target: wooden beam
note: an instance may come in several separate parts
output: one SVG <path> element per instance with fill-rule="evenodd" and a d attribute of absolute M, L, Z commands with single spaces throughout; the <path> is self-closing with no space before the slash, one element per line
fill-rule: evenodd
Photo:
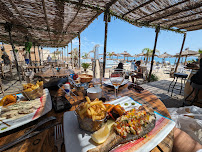
<path fill-rule="evenodd" d="M 184 17 L 180 16 L 179 16 L 170 20 L 165 20 L 159 23 L 162 25 L 168 22 L 169 22 L 170 25 L 170 21 L 171 22 L 175 21 L 179 19 L 184 19 L 184 18 L 193 16 L 198 14 L 202 14 L 201 10 L 200 12 L 193 13 L 186 15 L 182 16 Z"/>
<path fill-rule="evenodd" d="M 177 26 L 185 24 L 194 22 L 202 20 L 202 18 L 197 18 L 189 20 L 188 20 L 175 23 L 169 26 L 172 27 Z"/>
<path fill-rule="evenodd" d="M 79 42 L 79 69 L 80 67 L 80 63 L 81 65 L 80 61 L 81 55 L 80 57 L 81 47 L 80 34 L 79 32 L 78 36 Z"/>
<path fill-rule="evenodd" d="M 49 36 L 49 37 L 51 41 L 50 29 L 49 22 L 48 24 L 48 19 L 47 15 L 46 8 L 44 0 L 42 0 L 42 4 L 45 17 L 45 19 L 46 23 Z"/>
<path fill-rule="evenodd" d="M 148 78 L 148 82 L 150 82 L 152 72 L 153 66 L 154 57 L 156 49 L 157 42 L 158 38 L 158 35 L 160 30 L 160 26 L 158 26 L 158 28 L 157 26 L 155 31 L 156 33 L 155 40 L 154 47 L 152 55 L 152 58 L 150 70 Z"/>
<path fill-rule="evenodd" d="M 192 5 L 188 7 L 187 7 L 184 9 L 176 11 L 172 11 L 169 15 L 168 13 L 164 13 L 164 15 L 160 16 L 149 21 L 147 22 L 149 23 L 153 23 L 151 22 L 157 21 L 164 18 L 175 15 L 179 13 L 184 13 L 182 12 L 190 11 L 194 9 L 199 8 L 202 6 L 202 2 L 195 4 L 194 6 Z"/>
<path fill-rule="evenodd" d="M 173 5 L 171 5 L 167 7 L 164 8 L 164 9 L 156 11 L 152 13 L 139 18 L 134 21 L 136 21 L 141 20 L 145 18 L 153 15 L 157 13 L 159 13 L 166 10 L 176 6 L 184 3 L 190 0 L 185 0 L 183 1 L 182 1 Z"/>
<path fill-rule="evenodd" d="M 20 73 L 18 65 L 17 56 L 16 58 L 15 48 L 13 42 L 11 33 L 12 25 L 13 24 L 7 23 L 5 25 L 5 30 L 9 33 L 10 43 L 11 44 L 14 56 L 15 62 L 16 67 L 18 76 L 21 84 L 21 81 L 22 83 Z"/>
<path fill-rule="evenodd" d="M 143 7 L 148 4 L 149 4 L 155 0 L 150 0 L 146 2 L 141 4 L 141 5 L 138 6 L 130 10 L 126 13 L 121 16 L 123 17 L 132 12 L 133 12 L 138 9 Z"/>
<path fill-rule="evenodd" d="M 81 6 L 81 5 L 79 5 L 80 3 L 81 4 L 82 4 L 84 0 L 79 0 L 79 4 L 78 4 L 78 10 L 71 21 L 68 23 L 64 31 L 67 31 L 69 27 L 71 24 L 72 22 L 73 24 L 73 22 L 76 18 L 80 10 Z M 64 36 L 65 35 L 61 33 L 62 35 L 61 42 L 60 40 L 59 45 L 63 40 Z M 63 31 L 62 30 L 62 32 L 63 32 Z M 59 37 L 60 37 L 60 36 L 59 35 Z M 59 39 L 58 38 L 58 40 L 59 40 Z"/>
<path fill-rule="evenodd" d="M 178 58 L 176 65 L 176 67 L 174 73 L 178 72 L 177 71 L 178 66 L 180 61 L 181 56 L 184 45 L 186 37 L 186 33 L 185 32 L 184 36 L 181 48 Z"/>
<path fill-rule="evenodd" d="M 193 27 L 187 28 L 187 31 L 193 31 L 202 29 L 202 25 L 200 26 L 200 25 L 194 28 Z"/>
<path fill-rule="evenodd" d="M 28 26 L 32 26 L 28 23 L 30 22 L 27 22 L 27 21 L 21 13 L 13 2 L 14 1 L 10 0 L 8 1 L 10 2 L 12 6 L 19 15 L 22 20 L 23 18 L 23 20 Z M 33 39 L 34 39 L 32 36 L 32 35 L 27 29 L 27 31 L 32 38 Z M 33 29 L 32 32 L 34 33 Z M 37 40 L 34 40 L 34 42 L 35 41 Z"/>
<path fill-rule="evenodd" d="M 190 25 L 179 28 L 180 29 L 184 29 L 191 28 L 195 27 L 202 26 L 202 23 L 197 23 L 199 24 Z"/>

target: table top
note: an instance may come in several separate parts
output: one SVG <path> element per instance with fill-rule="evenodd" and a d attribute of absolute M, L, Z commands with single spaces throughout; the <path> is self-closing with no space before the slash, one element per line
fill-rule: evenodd
<path fill-rule="evenodd" d="M 61 68 L 59 72 L 56 72 L 58 71 L 54 68 L 49 68 L 51 69 L 46 70 L 48 71 L 35 73 L 35 77 L 36 76 L 44 78 L 57 77 L 64 77 L 70 75 L 68 74 L 72 74 L 65 69 Z"/>
<path fill-rule="evenodd" d="M 45 67 L 43 66 L 28 66 L 25 68 L 30 69 L 39 69 L 40 67 L 40 69 Z"/>
<path fill-rule="evenodd" d="M 18 144 L 7 150 L 5 151 L 10 152 L 35 151 L 47 152 L 48 151 L 54 151 L 58 150 L 54 146 L 54 128 L 50 128 L 37 135 Z M 143 104 L 147 104 L 148 106 L 152 106 L 154 110 L 165 116 L 170 118 L 169 112 L 168 111 L 165 106 L 161 101 L 161 100 L 151 93 L 149 91 L 145 90 L 140 93 L 137 92 L 133 90 L 128 90 L 128 83 L 124 86 L 120 87 L 118 95 L 123 96 L 127 96 L 131 97 L 135 100 Z M 45 118 L 50 116 L 54 116 L 57 118 L 57 122 L 63 123 L 63 116 L 64 112 L 59 113 L 55 113 L 53 109 L 51 111 L 37 120 L 18 128 L 11 131 L 5 134 L 1 134 L 0 137 L 0 146 L 5 144 L 21 136 L 30 129 L 31 126 L 35 124 L 39 121 Z M 163 151 L 172 151 L 174 135 L 173 131 L 171 131 L 168 135 L 159 145 L 152 150 L 152 152 L 160 151 L 157 147 L 159 147 Z M 103 97 L 105 97 L 109 102 L 109 97 L 114 94 L 114 88 L 112 87 L 107 87 L 103 86 Z M 72 108 L 69 110 L 71 111 L 75 110 L 79 103 L 84 99 L 82 95 L 81 95 L 79 96 L 78 97 L 78 101 L 76 100 L 76 102 L 69 98 L 68 99 L 72 104 Z M 57 92 L 53 91 L 50 92 L 51 95 L 61 95 L 63 91 L 59 90 Z M 63 145 L 62 150 L 63 152 L 66 150 L 65 149 Z M 76 99 L 75 97 L 73 98 Z"/>

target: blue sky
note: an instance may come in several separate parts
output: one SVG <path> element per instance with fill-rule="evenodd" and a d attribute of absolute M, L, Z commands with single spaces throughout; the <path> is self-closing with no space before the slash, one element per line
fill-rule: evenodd
<path fill-rule="evenodd" d="M 111 22 L 108 23 L 108 35 L 107 48 L 107 52 L 111 52 L 120 53 L 124 51 L 128 52 L 132 55 L 136 54 L 141 53 L 143 48 L 149 48 L 153 49 L 155 36 L 155 29 L 149 28 L 143 28 L 137 27 L 126 22 L 112 17 Z M 102 54 L 104 49 L 103 47 L 104 43 L 104 28 L 103 14 L 102 14 L 90 24 L 88 28 L 84 30 L 81 34 L 81 56 L 84 52 L 88 52 L 92 50 L 95 44 L 100 44 L 99 53 Z M 165 31 L 161 30 L 159 34 L 157 45 L 157 49 L 162 53 L 166 52 L 170 54 L 174 54 L 179 53 L 181 46 L 183 38 L 183 34 L 176 33 L 171 31 Z M 192 50 L 196 51 L 200 48 L 202 48 L 201 38 L 202 30 L 198 30 L 196 31 L 188 32 L 184 47 L 184 49 L 188 47 Z M 78 38 L 73 39 L 73 48 L 78 47 Z M 52 52 L 57 48 L 43 48 L 48 49 Z M 69 52 L 70 50 L 70 42 L 69 44 Z M 58 49 L 61 50 L 61 48 Z"/>

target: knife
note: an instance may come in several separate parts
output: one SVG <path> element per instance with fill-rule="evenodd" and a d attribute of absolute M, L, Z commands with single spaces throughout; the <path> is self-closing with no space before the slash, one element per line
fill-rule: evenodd
<path fill-rule="evenodd" d="M 0 152 L 5 150 L 23 141 L 27 139 L 37 135 L 45 130 L 50 128 L 60 123 L 57 123 L 59 122 L 52 124 L 41 129 L 33 132 L 32 133 L 30 133 L 32 129 L 32 132 L 33 130 L 32 128 L 29 132 L 13 141 L 7 144 L 0 147 Z M 34 128 L 36 128 L 35 126 Z M 50 119 L 49 120 L 50 122 Z"/>

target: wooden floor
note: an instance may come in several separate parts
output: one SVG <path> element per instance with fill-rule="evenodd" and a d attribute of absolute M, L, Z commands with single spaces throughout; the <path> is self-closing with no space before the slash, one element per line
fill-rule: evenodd
<path fill-rule="evenodd" d="M 171 88 L 169 93 L 168 94 L 168 89 L 171 82 L 172 82 L 173 78 L 166 78 L 168 79 L 153 82 L 140 85 L 143 87 L 143 88 L 148 90 L 154 94 L 164 103 L 167 108 L 176 107 L 181 107 L 183 105 L 184 97 L 184 84 L 182 90 L 181 95 L 179 95 L 180 91 L 174 89 L 173 91 L 173 95 L 171 98 Z M 178 81 L 175 88 L 180 88 L 180 81 Z"/>

